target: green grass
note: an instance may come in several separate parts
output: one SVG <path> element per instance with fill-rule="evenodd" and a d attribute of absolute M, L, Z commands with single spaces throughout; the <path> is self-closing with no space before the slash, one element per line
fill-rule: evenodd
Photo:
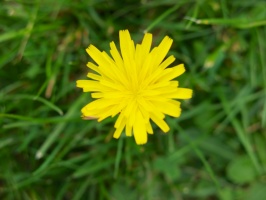
<path fill-rule="evenodd" d="M 202 0 L 178 1 L 174 0 L 114 1 L 95 0 L 79 1 L 64 0 L 55 1 L 47 0 L 41 1 L 19 0 L 15 1 L 2 1 L 0 8 L 0 175 L 0 199 L 14 200 L 45 199 L 113 199 L 118 200 L 153 199 L 184 199 L 259 200 L 266 199 L 266 31 L 266 4 L 264 0 L 240 0 L 230 1 Z M 91 100 L 90 95 L 75 87 L 76 80 L 85 78 L 88 71 L 86 63 L 91 60 L 85 51 L 89 44 L 93 44 L 102 50 L 108 51 L 110 41 L 118 42 L 118 32 L 122 29 L 129 29 L 135 42 L 141 41 L 144 31 L 153 33 L 155 46 L 167 34 L 174 40 L 170 53 L 176 57 L 175 64 L 184 63 L 188 72 L 179 78 L 181 86 L 194 89 L 194 96 L 190 101 L 182 101 L 182 116 L 176 119 L 170 117 L 166 119 L 171 128 L 169 134 L 164 134 L 156 127 L 154 135 L 149 136 L 148 145 L 137 146 L 133 138 L 122 137 L 118 140 L 112 138 L 114 119 L 109 118 L 100 123 L 82 120 L 80 109 Z"/>

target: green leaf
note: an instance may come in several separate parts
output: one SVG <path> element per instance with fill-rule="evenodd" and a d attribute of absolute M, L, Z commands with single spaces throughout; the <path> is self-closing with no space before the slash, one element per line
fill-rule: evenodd
<path fill-rule="evenodd" d="M 245 156 L 241 156 L 235 159 L 230 163 L 229 164 L 227 168 L 227 177 L 232 181 L 236 183 L 242 184 L 247 183 L 254 180 L 255 179 L 257 175 L 256 170 L 253 165 L 251 161 L 247 155 L 243 155 Z"/>
<path fill-rule="evenodd" d="M 256 184 L 252 186 L 249 191 L 246 198 L 248 200 L 261 200 L 266 199 L 266 192 L 265 187 L 266 189 L 266 184 Z"/>
<path fill-rule="evenodd" d="M 159 157 L 155 159 L 153 163 L 153 168 L 157 171 L 163 173 L 167 178 L 171 180 L 175 180 L 179 178 L 181 174 L 180 170 L 176 161 L 171 160 L 167 157 Z"/>

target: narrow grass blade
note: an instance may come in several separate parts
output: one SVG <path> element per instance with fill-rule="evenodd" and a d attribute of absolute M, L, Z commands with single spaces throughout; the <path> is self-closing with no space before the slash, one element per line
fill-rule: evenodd
<path fill-rule="evenodd" d="M 144 31 L 145 33 L 148 32 L 159 23 L 165 18 L 172 13 L 177 10 L 180 6 L 180 4 L 176 4 L 175 6 L 167 10 L 163 13 L 148 26 Z"/>
<path fill-rule="evenodd" d="M 250 158 L 252 162 L 258 173 L 259 175 L 262 171 L 262 169 L 259 163 L 254 151 L 253 150 L 252 145 L 250 141 L 242 127 L 237 119 L 232 115 L 228 101 L 226 101 L 225 97 L 221 95 L 220 94 L 221 101 L 225 111 L 229 117 L 230 121 L 235 129 L 236 132 L 241 142 Z"/>
<path fill-rule="evenodd" d="M 226 19 L 215 18 L 209 19 L 197 19 L 189 17 L 185 17 L 185 19 L 192 21 L 198 24 L 207 25 L 225 25 L 230 26 L 241 29 L 248 29 L 256 27 L 265 26 L 266 24 L 266 20 L 263 20 L 251 21 L 247 19 L 236 18 L 234 19 L 230 18 Z"/>
<path fill-rule="evenodd" d="M 118 144 L 116 156 L 115 163 L 114 174 L 114 178 L 117 178 L 119 170 L 119 164 L 121 160 L 122 156 L 123 139 L 122 137 L 121 137 L 118 142 Z"/>
<path fill-rule="evenodd" d="M 54 131 L 50 134 L 46 140 L 38 150 L 36 154 L 36 158 L 39 159 L 43 157 L 46 152 L 58 137 L 67 124 L 66 122 L 62 122 L 55 127 Z M 78 108 L 80 104 L 83 100 L 83 98 L 81 97 L 75 102 L 65 115 L 64 118 L 65 119 L 71 118 L 74 114 L 75 113 L 77 113 Z"/>

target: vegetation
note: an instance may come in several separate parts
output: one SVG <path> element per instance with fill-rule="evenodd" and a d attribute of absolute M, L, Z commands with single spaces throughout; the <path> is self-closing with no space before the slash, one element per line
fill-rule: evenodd
<path fill-rule="evenodd" d="M 61 0 L 57 1 L 47 0 L 8 0 L 1 1 L 0 12 L 0 186 L 0 199 L 14 200 L 49 199 L 69 199 L 73 200 L 86 199 L 104 199 L 127 200 L 144 199 L 158 200 L 184 199 L 259 200 L 266 199 L 266 34 L 266 2 L 262 0 L 251 1 L 247 0 L 187 0 L 144 0 L 140 1 L 132 0 L 121 1 L 111 0 Z M 80 109 L 91 100 L 90 95 L 75 87 L 77 79 L 85 79 L 88 69 L 85 64 L 91 60 L 85 51 L 89 44 L 93 44 L 102 50 L 109 51 L 109 42 L 113 41 L 118 42 L 118 31 L 128 28 L 135 42 L 140 42 L 145 31 L 153 33 L 156 46 L 166 34 L 175 40 L 169 53 L 177 57 L 175 64 L 185 63 L 187 72 L 178 79 L 183 86 L 194 90 L 193 98 L 188 101 L 182 101 L 182 114 L 180 118 L 166 118 L 171 130 L 167 135 L 154 127 L 155 135 L 150 135 L 147 145 L 137 146 L 133 137 L 123 137 L 118 140 L 112 138 L 114 119 L 109 118 L 100 123 L 94 120 L 81 120 Z"/>

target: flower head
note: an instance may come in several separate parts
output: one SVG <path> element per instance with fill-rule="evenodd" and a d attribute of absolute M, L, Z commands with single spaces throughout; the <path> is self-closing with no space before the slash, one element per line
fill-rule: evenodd
<path fill-rule="evenodd" d="M 130 136 L 134 135 L 135 140 L 137 144 L 145 144 L 147 141 L 147 134 L 153 134 L 153 130 L 151 125 L 151 121 L 158 125 L 163 132 L 168 132 L 170 128 L 164 120 L 165 116 L 179 117 L 181 113 L 180 102 L 174 99 L 188 99 L 192 97 L 192 89 L 180 88 L 178 81 L 173 79 L 184 73 L 185 69 L 183 64 L 178 65 L 170 68 L 166 68 L 175 60 L 174 56 L 170 56 L 165 59 L 173 41 L 167 35 L 159 45 L 151 50 L 152 38 L 152 34 L 146 33 L 141 44 L 135 44 L 131 38 L 128 30 L 123 30 L 119 32 L 121 55 L 114 42 L 110 43 L 110 51 L 111 57 L 104 51 L 99 51 L 95 46 L 91 45 L 86 49 L 87 52 L 97 65 L 89 62 L 87 66 L 96 73 L 89 72 L 87 76 L 93 80 L 77 80 L 77 87 L 83 88 L 83 92 L 92 92 L 91 95 L 94 100 L 81 109 L 84 118 L 90 119 L 95 118 L 101 121 L 109 116 L 113 117 L 119 115 L 114 126 L 115 127 L 114 138 L 119 138 L 124 128 L 126 136 Z"/>

